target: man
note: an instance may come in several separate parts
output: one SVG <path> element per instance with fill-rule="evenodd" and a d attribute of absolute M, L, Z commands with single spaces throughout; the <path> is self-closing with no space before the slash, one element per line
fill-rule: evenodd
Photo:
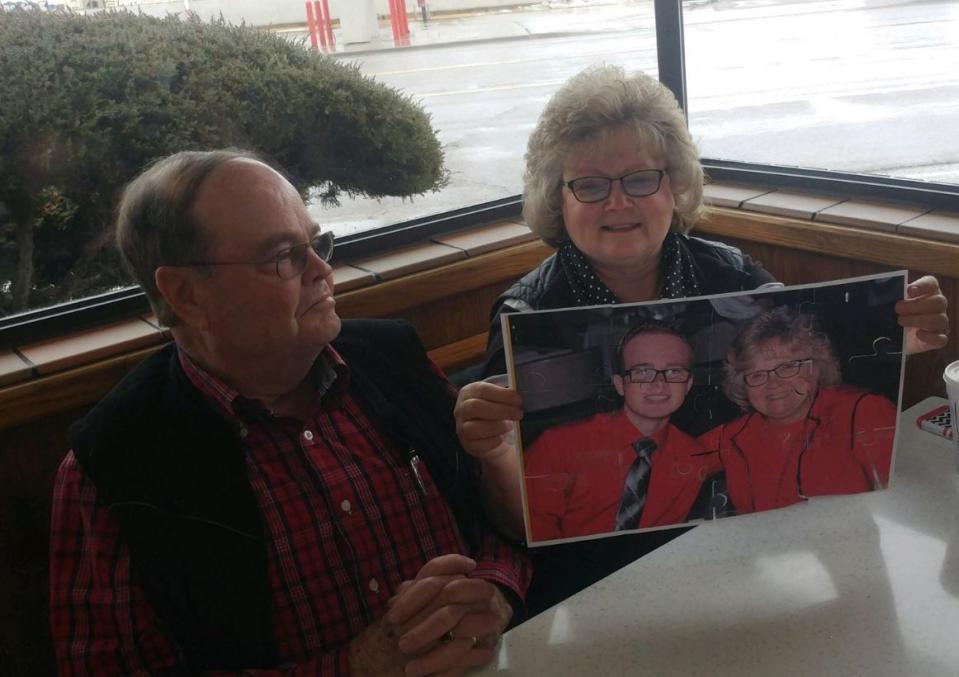
<path fill-rule="evenodd" d="M 472 487 L 473 465 L 455 442 L 452 392 L 407 325 L 393 322 L 341 322 L 334 309 L 330 237 L 312 222 L 298 192 L 276 171 L 245 152 L 183 152 L 160 161 L 126 188 L 118 213 L 117 238 L 124 260 L 144 289 L 160 321 L 171 327 L 174 344 L 145 361 L 70 431 L 72 449 L 61 466 L 54 493 L 51 556 L 51 627 L 62 674 L 138 674 L 260 670 L 255 674 L 457 674 L 488 661 L 528 583 L 526 560 L 495 537 L 483 521 Z"/>
<path fill-rule="evenodd" d="M 717 470 L 714 455 L 705 455 L 696 441 L 669 423 L 670 416 L 680 408 L 692 385 L 693 352 L 684 338 L 661 324 L 636 327 L 621 340 L 617 358 L 622 372 L 611 377 L 614 388 L 623 399 L 623 409 L 547 429 L 527 450 L 525 466 L 527 496 L 533 541 L 543 541 L 686 522 L 705 477 Z"/>

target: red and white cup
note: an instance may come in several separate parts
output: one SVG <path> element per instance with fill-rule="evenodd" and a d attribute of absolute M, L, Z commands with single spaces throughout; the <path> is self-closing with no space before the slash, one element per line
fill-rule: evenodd
<path fill-rule="evenodd" d="M 943 375 L 943 379 L 946 385 L 947 394 L 949 402 L 951 421 L 954 433 L 952 438 L 953 440 L 957 466 L 957 471 L 959 471 L 959 427 L 959 387 L 959 361 L 955 361 L 948 365 L 944 370 Z"/>

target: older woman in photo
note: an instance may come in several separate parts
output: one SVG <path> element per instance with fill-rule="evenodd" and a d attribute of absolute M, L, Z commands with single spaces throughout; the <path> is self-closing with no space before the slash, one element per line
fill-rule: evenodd
<path fill-rule="evenodd" d="M 895 405 L 884 397 L 842 383 L 839 363 L 831 342 L 814 316 L 783 305 L 753 318 L 730 347 L 723 388 L 727 396 L 747 413 L 706 433 L 699 438 L 705 449 L 718 450 L 725 471 L 730 500 L 738 514 L 788 506 L 813 496 L 864 492 L 884 487 L 888 482 L 897 413 Z"/>

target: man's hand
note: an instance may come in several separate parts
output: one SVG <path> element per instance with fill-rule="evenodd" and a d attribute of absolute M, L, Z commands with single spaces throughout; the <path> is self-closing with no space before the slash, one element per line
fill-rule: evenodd
<path fill-rule="evenodd" d="M 908 285 L 906 291 L 906 298 L 898 302 L 895 307 L 899 324 L 906 329 L 905 351 L 908 355 L 942 348 L 948 342 L 949 322 L 947 311 L 948 303 L 941 291 L 937 278 L 925 275 Z"/>
<path fill-rule="evenodd" d="M 397 637 L 394 628 L 381 619 L 366 628 L 351 641 L 349 648 L 349 669 L 351 677 L 400 677 L 404 675 L 409 658 L 398 649 Z"/>
<path fill-rule="evenodd" d="M 454 580 L 465 579 L 465 574 L 476 568 L 475 560 L 459 555 L 445 555 L 431 560 L 422 567 L 414 581 L 404 581 L 390 603 L 391 607 L 384 618 L 372 624 L 351 641 L 349 653 L 350 674 L 356 677 L 371 677 L 380 675 L 395 676 L 405 675 L 409 656 L 399 650 L 400 633 L 395 619 L 413 615 L 426 608 L 441 591 L 446 584 Z"/>
<path fill-rule="evenodd" d="M 389 603 L 390 609 L 386 615 L 386 621 L 396 628 L 427 607 L 450 581 L 462 579 L 475 568 L 477 562 L 463 555 L 451 554 L 433 558 L 422 567 L 414 580 L 401 583 L 396 593 Z"/>
<path fill-rule="evenodd" d="M 500 635 L 512 616 L 512 609 L 500 590 L 493 584 L 483 580 L 464 577 L 476 566 L 474 561 L 460 555 L 447 555 L 433 560 L 425 565 L 414 581 L 402 584 L 385 619 L 396 630 L 399 651 L 409 658 L 405 673 L 411 676 L 441 674 L 458 675 L 471 668 L 485 665 L 491 660 Z"/>

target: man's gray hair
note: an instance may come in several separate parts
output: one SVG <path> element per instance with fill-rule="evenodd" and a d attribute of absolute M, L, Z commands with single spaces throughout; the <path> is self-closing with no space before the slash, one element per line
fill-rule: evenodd
<path fill-rule="evenodd" d="M 802 352 L 814 360 L 820 374 L 818 387 L 823 388 L 840 384 L 842 380 L 840 364 L 831 340 L 823 330 L 817 317 L 811 313 L 801 312 L 795 307 L 784 305 L 762 313 L 751 320 L 743 329 L 730 346 L 724 369 L 725 375 L 722 386 L 725 395 L 747 413 L 754 410 L 748 399 L 744 375 L 751 367 L 753 359 L 758 356 L 770 341 L 777 340 L 788 346 L 801 348 Z"/>
<path fill-rule="evenodd" d="M 674 195 L 675 207 L 671 227 L 680 232 L 688 232 L 696 223 L 702 210 L 703 173 L 698 151 L 689 134 L 684 114 L 671 91 L 655 79 L 641 72 L 627 73 L 619 66 L 597 65 L 588 68 L 568 80 L 548 102 L 528 142 L 524 180 L 524 217 L 528 226 L 547 243 L 555 247 L 567 239 L 562 213 L 562 192 L 563 168 L 570 154 L 625 126 L 635 131 L 639 144 L 648 154 L 661 157 Z"/>
<path fill-rule="evenodd" d="M 160 324 L 173 327 L 177 319 L 173 311 L 164 301 L 156 286 L 155 272 L 158 267 L 166 265 L 184 265 L 205 259 L 207 247 L 200 228 L 192 215 L 192 207 L 196 196 L 205 179 L 216 169 L 231 160 L 244 159 L 263 160 L 251 152 L 240 150 L 218 150 L 214 151 L 183 151 L 158 160 L 125 187 L 118 207 L 116 226 L 116 239 L 124 265 L 144 291 Z"/>

